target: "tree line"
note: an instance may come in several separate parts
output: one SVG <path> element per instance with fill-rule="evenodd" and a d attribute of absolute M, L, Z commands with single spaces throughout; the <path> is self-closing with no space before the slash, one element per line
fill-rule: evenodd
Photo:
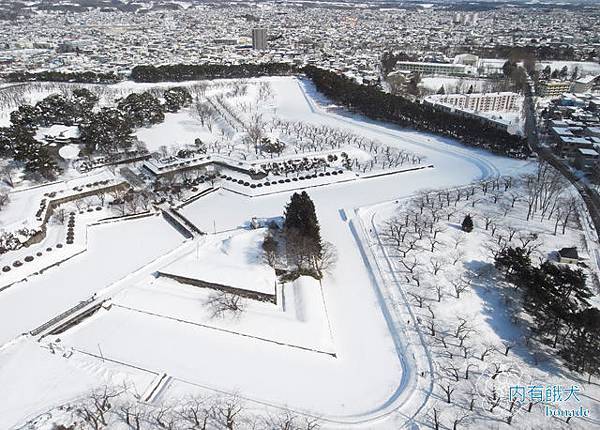
<path fill-rule="evenodd" d="M 6 79 L 11 82 L 30 82 L 37 81 L 60 82 L 71 82 L 95 84 L 110 84 L 120 82 L 124 78 L 112 72 L 105 73 L 89 71 L 81 72 L 69 72 L 51 71 L 33 72 L 19 71 L 10 73 L 6 77 Z"/>
<path fill-rule="evenodd" d="M 434 133 L 462 141 L 465 144 L 486 149 L 496 153 L 520 158 L 529 155 L 529 149 L 524 139 L 497 128 L 483 120 L 469 117 L 465 117 L 448 112 L 435 106 L 412 101 L 403 97 L 386 93 L 374 87 L 359 84 L 351 79 L 317 67 L 308 66 L 303 69 L 306 74 L 314 83 L 318 90 L 338 103 L 342 104 L 371 118 L 393 122 L 401 126 Z"/>
<path fill-rule="evenodd" d="M 237 64 L 233 65 L 215 64 L 206 64 L 188 65 L 182 64 L 157 66 L 147 65 L 134 67 L 131 72 L 130 79 L 136 82 L 186 81 L 191 80 L 213 79 L 228 78 L 248 78 L 253 77 L 294 74 L 298 71 L 296 67 L 287 63 L 265 63 L 263 64 Z"/>

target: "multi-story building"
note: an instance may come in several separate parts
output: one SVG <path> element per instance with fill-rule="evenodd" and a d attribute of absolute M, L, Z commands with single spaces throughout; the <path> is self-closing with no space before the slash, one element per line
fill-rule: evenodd
<path fill-rule="evenodd" d="M 571 86 L 572 85 L 570 81 L 549 80 L 540 82 L 539 86 L 539 90 L 540 96 L 545 97 L 556 97 L 560 96 L 564 93 L 570 92 Z"/>
<path fill-rule="evenodd" d="M 600 79 L 600 75 L 597 76 L 593 75 L 588 75 L 588 76 L 580 78 L 575 81 L 572 86 L 572 91 L 575 93 L 585 93 L 591 91 L 594 86 Z"/>
<path fill-rule="evenodd" d="M 462 64 L 442 63 L 432 63 L 418 62 L 402 61 L 396 63 L 395 69 L 397 70 L 415 72 L 426 75 L 438 74 L 445 75 L 458 75 L 465 74 L 466 70 L 466 65 Z"/>
<path fill-rule="evenodd" d="M 254 28 L 252 31 L 252 45 L 253 49 L 258 50 L 267 50 L 267 34 L 266 29 L 262 28 Z"/>
<path fill-rule="evenodd" d="M 478 112 L 504 112 L 515 111 L 519 109 L 518 103 L 519 97 L 518 93 L 506 92 L 500 92 L 496 93 L 459 94 L 437 95 L 427 97 L 426 99 L 429 103 L 448 105 L 463 110 L 468 110 Z"/>

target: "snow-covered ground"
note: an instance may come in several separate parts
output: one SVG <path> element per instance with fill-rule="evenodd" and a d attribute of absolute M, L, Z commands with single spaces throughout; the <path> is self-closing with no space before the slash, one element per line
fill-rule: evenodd
<path fill-rule="evenodd" d="M 211 273 L 232 263 L 207 253 L 222 252 L 239 263 L 257 267 L 256 255 L 246 253 L 257 245 L 255 240 L 228 241 L 233 248 L 215 246 L 225 238 L 252 235 L 245 229 L 252 217 L 269 218 L 281 216 L 292 192 L 284 187 L 266 195 L 247 195 L 221 188 L 182 207 L 179 211 L 202 231 L 217 234 L 198 246 L 196 238 L 183 243 L 183 237 L 161 217 L 156 216 L 89 227 L 88 251 L 31 279 L 0 292 L 0 311 L 4 316 L 0 334 L 0 390 L 2 399 L 18 388 L 27 403 L 10 396 L 10 402 L 0 402 L 0 427 L 9 428 L 58 404 L 82 395 L 92 386 L 126 379 L 143 393 L 156 375 L 165 372 L 171 379 L 154 401 L 172 400 L 197 391 L 235 393 L 254 406 L 285 407 L 319 417 L 327 428 L 400 428 L 415 416 L 422 416 L 432 391 L 430 348 L 413 328 L 416 322 L 410 314 L 391 307 L 387 280 L 377 269 L 372 230 L 357 213 L 357 208 L 400 200 L 422 190 L 455 187 L 498 175 L 516 175 L 530 171 L 534 163 L 498 157 L 442 138 L 373 121 L 343 111 L 326 109 L 327 103 L 308 81 L 284 77 L 256 79 L 252 82 L 270 82 L 274 98 L 262 112 L 266 116 L 341 129 L 384 145 L 422 155 L 433 168 L 332 184 L 308 189 L 317 211 L 323 238 L 338 248 L 339 262 L 321 283 L 302 278 L 281 288 L 278 294 L 287 299 L 287 304 L 251 303 L 238 320 L 211 320 L 203 306 L 207 292 L 155 276 L 160 269 L 186 258 L 209 261 Z M 44 337 L 38 345 L 31 336 L 18 337 L 94 294 L 105 303 L 97 312 L 66 332 Z M 182 144 L 197 135 L 198 123 L 190 124 L 189 113 L 182 111 L 158 126 L 137 132 L 152 147 Z M 16 361 L 24 368 L 37 368 L 39 361 L 44 375 L 20 385 Z M 61 351 L 53 355 L 46 347 Z"/>
<path fill-rule="evenodd" d="M 572 219 L 562 233 L 562 220 L 558 223 L 553 219 L 540 220 L 539 213 L 527 221 L 527 204 L 522 198 L 527 192 L 515 183 L 510 190 L 487 191 L 477 190 L 465 201 L 466 189 L 460 202 L 455 201 L 456 190 L 447 190 L 452 196 L 447 207 L 437 212 L 440 218 L 418 243 L 414 252 L 409 249 L 410 238 L 400 246 L 390 237 L 390 222 L 399 226 L 419 212 L 424 194 L 359 209 L 360 221 L 369 231 L 368 237 L 388 292 L 386 299 L 396 311 L 407 312 L 415 321 L 431 355 L 434 384 L 432 399 L 419 415 L 418 421 L 433 427 L 434 408 L 442 425 L 452 427 L 456 421 L 467 427 L 484 428 L 492 421 L 524 428 L 591 428 L 599 425 L 598 385 L 584 382 L 581 375 L 567 371 L 556 357 L 557 352 L 533 341 L 514 286 L 505 284 L 493 265 L 493 256 L 503 239 L 512 246 L 532 246 L 532 261 L 556 260 L 556 253 L 560 248 L 577 246 L 590 268 L 588 274 L 598 273 L 598 266 L 594 256 L 588 257 L 589 250 L 598 245 L 586 227 L 587 219 Z M 581 401 L 534 403 L 531 412 L 527 403 L 510 406 L 509 386 L 575 387 L 585 393 Z M 590 410 L 590 417 L 567 423 L 562 419 L 545 416 L 545 406 L 577 409 L 581 406 Z M 460 230 L 460 223 L 467 213 L 475 219 L 476 229 L 468 235 Z M 418 219 L 428 221 L 430 213 L 426 208 Z M 452 388 L 450 403 L 446 399 L 445 387 Z M 438 196 L 435 191 L 430 196 L 438 202 Z M 597 307 L 598 296 L 590 302 Z M 595 288 L 593 281 L 589 280 L 590 287 Z"/>

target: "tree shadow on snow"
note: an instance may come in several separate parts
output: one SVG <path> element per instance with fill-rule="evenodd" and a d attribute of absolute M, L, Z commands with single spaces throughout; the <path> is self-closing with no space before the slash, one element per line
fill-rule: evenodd
<path fill-rule="evenodd" d="M 528 364 L 540 370 L 556 376 L 562 375 L 568 376 L 563 370 L 559 360 L 557 360 L 556 355 L 540 349 L 537 344 L 533 342 L 528 345 L 524 344 L 523 340 L 531 336 L 526 327 L 526 322 L 521 320 L 515 313 L 511 307 L 513 299 L 510 295 L 510 290 L 496 287 L 500 280 L 496 270 L 492 264 L 478 260 L 472 260 L 464 263 L 466 269 L 467 277 L 471 282 L 471 290 L 479 296 L 484 303 L 482 314 L 489 325 L 504 343 L 512 345 L 509 354 L 513 354 L 519 357 Z M 497 345 L 500 354 L 504 354 L 504 349 L 502 345 Z"/>

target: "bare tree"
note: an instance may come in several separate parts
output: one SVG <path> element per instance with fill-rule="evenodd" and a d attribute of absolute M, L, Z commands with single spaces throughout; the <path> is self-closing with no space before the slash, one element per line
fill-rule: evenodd
<path fill-rule="evenodd" d="M 243 421 L 243 408 L 241 400 L 236 396 L 232 396 L 217 400 L 211 409 L 211 414 L 212 422 L 215 424 L 216 428 L 222 428 L 228 430 L 236 430 L 239 424 Z"/>
<path fill-rule="evenodd" d="M 67 216 L 67 212 L 64 208 L 60 207 L 58 209 L 53 212 L 52 218 L 51 218 L 53 222 L 57 224 L 62 225 L 65 223 Z"/>
<path fill-rule="evenodd" d="M 231 315 L 238 318 L 244 310 L 245 306 L 244 300 L 238 295 L 221 291 L 216 291 L 209 296 L 205 304 L 207 305 L 211 312 L 211 318 L 222 318 L 227 315 Z"/>
<path fill-rule="evenodd" d="M 90 394 L 89 398 L 82 402 L 77 409 L 78 414 L 89 426 L 95 430 L 99 430 L 108 425 L 107 414 L 111 407 L 112 399 L 116 398 L 122 394 L 124 390 L 119 390 L 113 387 L 104 386 L 104 387 L 94 391 Z"/>
<path fill-rule="evenodd" d="M 326 273 L 330 273 L 334 268 L 337 262 L 338 257 L 336 248 L 332 243 L 323 241 L 321 247 L 321 252 L 319 256 L 314 256 L 313 260 L 313 264 L 314 268 L 321 278 Z"/>
<path fill-rule="evenodd" d="M 481 361 L 485 361 L 485 358 L 489 355 L 494 351 L 495 351 L 495 347 L 494 345 L 490 343 L 486 343 L 485 345 L 484 343 L 483 349 L 479 357 Z"/>
<path fill-rule="evenodd" d="M 431 257 L 429 261 L 430 261 L 430 272 L 433 276 L 437 276 L 440 271 L 442 270 L 444 262 L 441 260 L 437 258 L 433 257 Z"/>
<path fill-rule="evenodd" d="M 417 304 L 419 308 L 423 308 L 424 301 L 425 299 L 422 295 L 410 292 L 408 292 L 408 296 L 409 295 L 414 299 Z"/>
<path fill-rule="evenodd" d="M 289 410 L 285 410 L 278 414 L 269 416 L 264 419 L 264 426 L 265 430 L 316 430 L 320 427 L 318 418 L 301 417 Z"/>
<path fill-rule="evenodd" d="M 462 411 L 455 411 L 452 420 L 452 430 L 457 430 L 459 429 L 459 425 L 464 423 L 470 418 L 470 414 L 468 412 Z"/>
<path fill-rule="evenodd" d="M 445 395 L 446 399 L 446 403 L 450 404 L 451 402 L 451 396 L 456 389 L 456 386 L 453 386 L 449 384 L 445 384 L 441 383 L 437 385 L 441 388 L 441 389 Z"/>
<path fill-rule="evenodd" d="M 184 404 L 180 409 L 179 414 L 183 421 L 191 425 L 191 428 L 197 430 L 207 430 L 211 412 L 211 405 L 205 400 L 197 397 L 193 397 Z"/>
<path fill-rule="evenodd" d="M 452 285 L 457 299 L 460 298 L 460 294 L 467 290 L 468 290 L 469 286 L 470 286 L 470 282 L 460 277 L 455 279 L 450 280 L 450 284 Z"/>
<path fill-rule="evenodd" d="M 418 262 L 416 258 L 414 257 L 411 259 L 402 258 L 399 260 L 402 265 L 408 272 L 412 274 L 414 273 L 417 266 L 418 266 Z"/>
<path fill-rule="evenodd" d="M 455 265 L 464 259 L 465 255 L 466 255 L 465 251 L 461 248 L 453 251 L 451 255 L 451 260 L 453 265 Z"/>
<path fill-rule="evenodd" d="M 0 210 L 7 204 L 10 202 L 10 198 L 8 193 L 2 190 L 1 192 L 0 190 Z"/>

